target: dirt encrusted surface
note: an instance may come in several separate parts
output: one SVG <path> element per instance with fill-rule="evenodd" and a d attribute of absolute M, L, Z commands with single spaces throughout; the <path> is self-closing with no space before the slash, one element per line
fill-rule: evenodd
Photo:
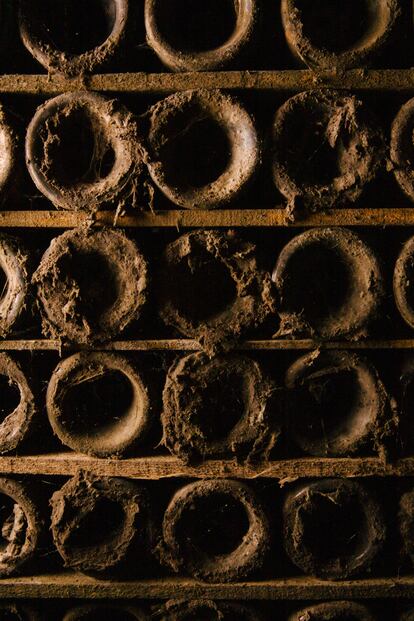
<path fill-rule="evenodd" d="M 158 546 L 157 551 L 162 563 L 178 573 L 183 571 L 198 579 L 208 582 L 228 582 L 242 580 L 259 571 L 262 567 L 270 548 L 271 539 L 269 522 L 257 497 L 247 485 L 229 480 L 205 480 L 189 484 L 179 490 L 174 496 L 165 513 L 163 523 L 163 540 Z"/>
<path fill-rule="evenodd" d="M 311 8 L 305 0 L 282 0 L 282 18 L 288 43 L 292 50 L 311 68 L 325 70 L 334 70 L 339 72 L 356 67 L 368 67 L 386 47 L 388 43 L 395 34 L 395 28 L 402 13 L 400 3 L 396 0 L 381 0 L 381 2 L 348 2 L 340 7 L 336 3 L 316 2 Z M 357 31 L 360 37 L 354 36 Z"/>
<path fill-rule="evenodd" d="M 287 208 L 291 219 L 297 219 L 311 213 L 355 202 L 369 183 L 373 181 L 386 159 L 387 153 L 385 137 L 374 119 L 356 97 L 331 90 L 320 89 L 300 93 L 287 100 L 279 109 L 276 115 L 273 128 L 273 176 L 276 186 L 288 201 Z"/>
<path fill-rule="evenodd" d="M 272 382 L 264 377 L 258 364 L 247 357 L 236 355 L 229 355 L 211 359 L 204 353 L 196 353 L 177 360 L 169 369 L 163 393 L 163 442 L 170 452 L 178 456 L 186 462 L 191 462 L 216 457 L 226 458 L 233 456 L 240 460 L 254 461 L 266 458 L 277 441 L 281 432 L 281 420 L 275 411 L 273 397 L 276 389 Z"/>
<path fill-rule="evenodd" d="M 168 245 L 164 253 L 157 280 L 160 314 L 166 324 L 174 327 L 186 336 L 197 340 L 208 355 L 231 349 L 238 341 L 247 329 L 257 327 L 271 314 L 276 311 L 276 299 L 270 275 L 259 268 L 256 261 L 254 244 L 244 241 L 231 231 L 225 233 L 208 230 L 198 230 L 184 235 Z"/>
<path fill-rule="evenodd" d="M 29 435 L 32 430 L 36 409 L 35 399 L 25 375 L 19 365 L 15 362 L 5 353 L 0 353 L 0 377 L 3 376 L 8 383 L 10 387 L 15 389 L 19 394 L 17 405 L 11 404 L 7 398 L 6 394 L 2 394 L 2 402 L 0 406 L 1 419 L 0 426 L 0 453 L 2 454 L 15 450 Z"/>
<path fill-rule="evenodd" d="M 36 186 L 56 207 L 73 211 L 80 210 L 92 212 L 116 202 L 118 209 L 129 200 L 134 205 L 144 167 L 142 159 L 142 150 L 137 122 L 133 114 L 115 99 L 108 99 L 96 93 L 80 91 L 63 94 L 47 101 L 38 108 L 29 126 L 26 139 L 26 160 L 29 171 Z"/>
<path fill-rule="evenodd" d="M 386 530 L 381 508 L 374 497 L 358 482 L 346 479 L 325 479 L 304 486 L 290 493 L 286 498 L 283 509 L 284 531 L 284 544 L 286 552 L 294 564 L 307 574 L 326 579 L 337 580 L 346 579 L 370 570 L 385 542 Z"/>
<path fill-rule="evenodd" d="M 145 21 L 148 43 L 166 66 L 175 71 L 191 72 L 196 71 L 211 71 L 225 68 L 234 63 L 250 46 L 254 39 L 259 16 L 257 0 L 239 0 L 233 3 L 210 3 L 201 9 L 190 7 L 193 12 L 191 21 L 188 17 L 188 10 L 185 4 L 171 4 L 161 0 L 148 0 L 145 4 Z"/>
<path fill-rule="evenodd" d="M 316 456 L 349 456 L 361 453 L 369 447 L 379 453 L 384 459 L 395 454 L 397 443 L 399 424 L 399 419 L 394 400 L 390 398 L 375 368 L 365 359 L 355 354 L 348 352 L 317 350 L 300 358 L 288 369 L 286 376 L 286 385 L 289 392 L 286 399 L 288 418 L 287 423 L 289 436 L 293 437 L 297 445 L 307 453 Z"/>
<path fill-rule="evenodd" d="M 0 576 L 4 577 L 18 573 L 32 560 L 37 550 L 43 524 L 37 509 L 30 497 L 28 487 L 12 479 L 0 478 L 0 492 L 2 503 L 0 528 L 2 540 L 2 547 L 0 553 Z"/>
<path fill-rule="evenodd" d="M 393 279 L 393 288 L 395 301 L 399 311 L 406 323 L 412 328 L 414 327 L 414 300 L 413 287 L 414 265 L 414 237 L 410 237 L 406 242 L 403 247 L 395 265 Z"/>
<path fill-rule="evenodd" d="M 326 227 L 310 229 L 295 237 L 285 246 L 280 254 L 272 276 L 279 294 L 279 306 L 278 311 L 281 321 L 278 336 L 298 337 L 302 336 L 325 339 L 347 338 L 355 341 L 368 336 L 370 326 L 379 314 L 384 295 L 384 285 L 380 265 L 375 255 L 359 236 L 347 229 Z"/>
<path fill-rule="evenodd" d="M 146 115 L 147 132 L 145 161 L 153 181 L 172 202 L 182 207 L 192 209 L 204 209 L 224 206 L 240 194 L 252 178 L 260 163 L 260 145 L 254 121 L 250 115 L 235 98 L 216 90 L 197 89 L 173 94 L 151 107 Z"/>
<path fill-rule="evenodd" d="M 159 621 L 187 621 L 192 619 L 196 620 L 201 619 L 208 621 L 263 621 L 262 616 L 248 605 L 238 603 L 214 601 L 205 599 L 187 601 L 185 600 L 171 600 L 161 606 L 154 606 L 152 612 L 153 617 Z"/>
<path fill-rule="evenodd" d="M 52 241 L 33 277 L 33 282 L 36 286 L 40 310 L 43 322 L 43 334 L 47 336 L 80 344 L 89 344 L 108 340 L 118 335 L 133 321 L 138 319 L 147 296 L 146 291 L 148 282 L 146 262 L 134 242 L 126 237 L 122 232 L 111 229 L 95 229 L 84 227 L 63 233 Z"/>
<path fill-rule="evenodd" d="M 29 258 L 27 253 L 20 241 L 1 232 L 0 237 L 0 276 L 3 282 L 2 283 L 0 294 L 0 337 L 4 338 L 15 329 L 23 317 L 25 311 L 30 310 L 31 302 L 29 295 Z"/>
<path fill-rule="evenodd" d="M 115 571 L 135 555 L 143 556 L 151 545 L 151 531 L 148 509 L 148 499 L 143 489 L 134 483 L 123 479 L 113 478 L 99 478 L 90 473 L 80 472 L 66 483 L 62 488 L 53 494 L 50 503 L 52 508 L 51 525 L 54 542 L 66 566 L 81 571 L 96 573 Z"/>
<path fill-rule="evenodd" d="M 138 372 L 132 364 L 123 356 L 101 352 L 81 352 L 63 360 L 54 370 L 47 389 L 46 404 L 49 421 L 55 433 L 63 443 L 76 451 L 99 457 L 120 457 L 129 452 L 139 444 L 145 436 L 151 423 L 149 398 L 145 387 Z"/>
<path fill-rule="evenodd" d="M 331 602 L 313 605 L 298 611 L 289 617 L 288 621 L 375 621 L 369 610 L 363 605 L 358 603 L 346 601 Z"/>
<path fill-rule="evenodd" d="M 395 177 L 401 188 L 411 201 L 414 200 L 414 148 L 412 139 L 414 127 L 414 99 L 411 99 L 401 107 L 392 124 L 391 133 L 390 155 Z"/>
<path fill-rule="evenodd" d="M 57 44 L 54 42 L 53 19 L 49 28 L 44 24 L 51 20 L 48 11 L 52 11 L 52 4 L 42 3 L 38 5 L 29 0 L 23 0 L 19 4 L 19 23 L 20 33 L 23 43 L 36 60 L 40 63 L 51 73 L 62 73 L 70 77 L 98 70 L 113 57 L 125 37 L 125 28 L 128 16 L 128 0 L 114 0 L 106 2 L 108 15 L 114 14 L 113 26 L 101 43 L 89 49 L 87 43 L 84 51 L 77 53 L 63 49 L 62 42 Z M 57 24 L 59 32 L 62 24 Z M 69 43 L 69 34 L 66 35 Z M 60 17 L 57 12 L 56 19 Z"/>

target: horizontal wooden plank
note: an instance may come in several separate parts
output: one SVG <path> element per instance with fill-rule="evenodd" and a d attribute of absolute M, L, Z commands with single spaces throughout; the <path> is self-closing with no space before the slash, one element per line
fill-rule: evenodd
<path fill-rule="evenodd" d="M 341 89 L 362 90 L 382 90 L 389 91 L 414 90 L 414 69 L 396 69 L 370 70 L 356 69 L 339 73 L 334 71 L 288 70 L 232 71 L 181 73 L 130 73 L 102 74 L 69 78 L 60 75 L 6 74 L 0 76 L 0 93 L 13 93 L 51 96 L 62 92 L 86 89 L 118 93 L 164 93 L 199 88 L 237 90 L 241 89 L 256 90 L 298 91 L 325 86 L 330 86 Z"/>
<path fill-rule="evenodd" d="M 233 209 L 201 210 L 167 210 L 152 212 L 139 211 L 118 217 L 111 211 L 99 212 L 92 217 L 88 214 L 64 211 L 0 211 L 0 228 L 73 228 L 91 222 L 99 226 L 118 226 L 128 228 L 174 228 L 178 230 L 185 228 L 212 227 L 222 228 L 251 227 L 285 227 L 324 226 L 414 226 L 414 208 L 342 209 L 332 210 L 326 213 L 316 213 L 293 222 L 288 219 L 286 210 L 282 207 L 273 209 Z"/>
<path fill-rule="evenodd" d="M 100 599 L 100 598 L 123 599 L 137 598 L 142 599 L 169 599 L 178 597 L 188 599 L 207 598 L 220 599 L 257 600 L 304 600 L 321 599 L 332 600 L 342 598 L 364 599 L 369 598 L 405 598 L 414 596 L 414 576 L 406 576 L 395 578 L 376 578 L 337 582 L 320 580 L 308 577 L 295 577 L 287 579 L 276 579 L 259 582 L 247 582 L 232 584 L 207 584 L 184 578 L 168 578 L 137 581 L 133 580 L 121 582 L 97 579 L 83 574 L 67 573 L 26 577 L 9 578 L 0 580 L 0 598 L 58 598 L 62 599 L 77 598 Z"/>
<path fill-rule="evenodd" d="M 388 464 L 377 457 L 351 458 L 321 458 L 307 457 L 272 461 L 254 465 L 239 464 L 234 460 L 209 460 L 197 465 L 186 465 L 177 458 L 170 456 L 158 456 L 121 459 L 101 459 L 69 452 L 53 454 L 0 456 L 0 474 L 59 476 L 72 476 L 81 470 L 91 471 L 98 476 L 120 476 L 130 478 L 153 480 L 172 478 L 225 478 L 250 479 L 265 478 L 278 479 L 281 485 L 297 479 L 308 477 L 317 478 L 333 476 L 344 477 L 367 477 L 372 476 L 391 477 L 414 476 L 414 457 L 407 457 Z"/>
<path fill-rule="evenodd" d="M 196 340 L 184 339 L 159 339 L 137 340 L 114 341 L 102 344 L 97 344 L 92 347 L 86 346 L 71 345 L 58 340 L 38 339 L 0 340 L 0 351 L 78 351 L 84 349 L 88 350 L 136 352 L 143 351 L 198 351 L 202 348 Z M 242 351 L 311 351 L 315 349 L 336 350 L 384 350 L 393 349 L 410 350 L 414 349 L 414 339 L 365 340 L 359 341 L 329 341 L 323 342 L 310 339 L 261 339 L 241 342 L 235 349 Z"/>

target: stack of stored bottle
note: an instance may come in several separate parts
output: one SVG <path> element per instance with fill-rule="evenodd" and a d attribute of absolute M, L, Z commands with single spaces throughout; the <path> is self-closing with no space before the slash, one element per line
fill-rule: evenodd
<path fill-rule="evenodd" d="M 108 0 L 23 0 L 0 3 L 3 55 L 0 61 L 0 332 L 0 615 L 7 619 L 211 620 L 369 621 L 414 619 L 414 428 L 411 411 L 414 406 L 414 136 L 413 11 L 412 0 Z"/>

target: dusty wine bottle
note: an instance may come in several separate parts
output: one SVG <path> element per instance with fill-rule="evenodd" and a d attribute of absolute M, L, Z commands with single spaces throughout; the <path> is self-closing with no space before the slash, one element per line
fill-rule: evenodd
<path fill-rule="evenodd" d="M 163 521 L 163 543 L 159 548 L 161 560 L 176 572 L 182 570 L 194 577 L 209 582 L 230 582 L 247 578 L 261 569 L 270 546 L 270 527 L 266 516 L 259 500 L 250 488 L 244 484 L 229 480 L 218 479 L 198 481 L 185 486 L 176 492 L 166 510 Z"/>
<path fill-rule="evenodd" d="M 174 71 L 210 71 L 219 69 L 234 63 L 252 42 L 258 17 L 258 0 L 211 0 L 207 3 L 188 0 L 145 0 L 145 23 L 148 42 L 163 63 Z"/>
<path fill-rule="evenodd" d="M 394 175 L 399 185 L 408 198 L 414 202 L 414 176 L 412 135 L 414 130 L 414 97 L 402 106 L 395 118 L 392 125 L 391 136 L 391 146 L 390 153 L 391 159 L 394 169 Z"/>
<path fill-rule="evenodd" d="M 133 482 L 118 478 L 99 478 L 89 473 L 81 472 L 66 483 L 62 488 L 54 493 L 50 502 L 52 508 L 51 527 L 54 543 L 66 566 L 83 572 L 102 573 L 118 571 L 127 567 L 130 559 L 145 556 L 151 543 L 149 510 L 147 494 L 142 488 Z"/>
<path fill-rule="evenodd" d="M 121 333 L 125 327 L 138 318 L 146 299 L 147 277 L 147 265 L 135 243 L 119 231 L 110 229 L 79 228 L 67 231 L 52 241 L 33 277 L 33 282 L 36 286 L 39 304 L 43 319 L 43 332 L 55 338 L 62 338 L 78 344 L 108 340 Z"/>
<path fill-rule="evenodd" d="M 414 262 L 414 236 L 406 241 L 396 262 L 393 279 L 394 298 L 398 309 L 405 322 L 412 328 L 414 328 L 414 305 L 413 288 Z"/>
<path fill-rule="evenodd" d="M 28 491 L 28 486 L 10 478 L 0 477 L 0 504 L 1 508 L 0 519 L 1 545 L 0 558 L 0 576 L 3 577 L 18 573 L 32 561 L 36 555 L 43 526 L 38 510 Z"/>
<path fill-rule="evenodd" d="M 0 453 L 2 454 L 17 450 L 30 433 L 36 412 L 35 398 L 24 373 L 19 365 L 5 353 L 0 353 Z"/>
<path fill-rule="evenodd" d="M 62 621 L 101 621 L 105 619 L 112 621 L 149 621 L 149 617 L 135 605 L 123 604 L 115 602 L 107 602 L 103 604 L 88 604 L 71 608 L 65 614 Z"/>
<path fill-rule="evenodd" d="M 410 558 L 412 564 L 414 564 L 414 491 L 412 490 L 403 494 L 400 500 L 399 509 L 399 524 L 402 543 L 402 551 L 404 555 Z"/>
<path fill-rule="evenodd" d="M 18 138 L 17 133 L 13 130 L 4 107 L 0 103 L 0 150 L 1 154 L 0 163 L 0 194 L 2 194 L 9 188 L 12 175 L 16 171 L 16 167 L 18 164 Z"/>
<path fill-rule="evenodd" d="M 29 257 L 20 240 L 1 233 L 0 240 L 0 337 L 4 337 L 8 335 L 17 324 L 22 317 L 25 309 L 30 306 L 29 299 L 29 277 L 28 273 L 29 261 Z"/>
<path fill-rule="evenodd" d="M 148 128 L 146 161 L 151 178 L 160 190 L 175 204 L 188 209 L 204 209 L 218 207 L 236 198 L 246 186 L 259 166 L 260 158 L 260 147 L 254 121 L 250 115 L 235 98 L 215 90 L 193 90 L 174 94 L 154 105 L 148 112 Z"/>
<path fill-rule="evenodd" d="M 135 448 L 143 439 L 150 425 L 150 411 L 147 390 L 136 368 L 125 358 L 121 356 L 102 352 L 77 353 L 60 362 L 53 373 L 47 389 L 46 403 L 49 420 L 54 432 L 64 444 L 76 451 L 100 457 L 121 456 Z"/>
<path fill-rule="evenodd" d="M 283 529 L 285 550 L 292 562 L 305 573 L 329 580 L 347 579 L 369 570 L 378 556 L 385 542 L 386 530 L 381 507 L 373 496 L 358 482 L 347 479 L 325 479 L 297 487 L 287 494 L 283 508 Z"/>
<path fill-rule="evenodd" d="M 347 601 L 337 601 L 314 605 L 304 608 L 293 614 L 289 617 L 288 621 L 363 621 L 377 621 L 367 607 L 358 603 Z"/>
<path fill-rule="evenodd" d="M 118 102 L 107 99 L 97 93 L 85 92 L 65 93 L 47 101 L 38 108 L 27 129 L 26 142 L 26 161 L 29 172 L 37 188 L 58 208 L 91 212 L 132 195 L 135 191 L 134 186 L 143 169 L 137 125 L 131 113 Z"/>
<path fill-rule="evenodd" d="M 384 135 L 362 102 L 352 95 L 322 89 L 299 93 L 286 101 L 277 111 L 273 127 L 273 179 L 278 189 L 288 202 L 287 208 L 291 218 L 300 217 L 303 213 L 323 210 L 355 202 L 384 165 L 387 152 Z"/>
<path fill-rule="evenodd" d="M 275 299 L 270 275 L 259 269 L 256 261 L 254 244 L 243 240 L 232 232 L 222 232 L 207 230 L 198 230 L 183 235 L 168 245 L 164 251 L 161 268 L 157 278 L 160 315 L 165 323 L 174 327 L 183 334 L 199 341 L 208 354 L 230 348 L 247 329 L 260 325 L 270 314 L 275 312 Z"/>
<path fill-rule="evenodd" d="M 258 363 L 246 357 L 234 354 L 210 359 L 205 353 L 195 353 L 175 361 L 168 372 L 163 394 L 163 409 L 162 418 L 164 443 L 171 453 L 178 456 L 185 461 L 215 457 L 227 458 L 233 455 L 240 459 L 267 454 L 279 437 L 281 424 L 270 405 L 274 387 L 273 383 L 264 376 Z"/>
<path fill-rule="evenodd" d="M 54 0 L 44 0 L 40 2 L 29 0 L 19 0 L 19 21 L 20 35 L 24 45 L 36 60 L 50 72 L 64 73 L 70 76 L 94 71 L 104 65 L 114 56 L 124 37 L 128 16 L 129 0 L 88 0 L 87 5 L 71 0 L 65 0 L 58 2 Z"/>
<path fill-rule="evenodd" d="M 158 621 L 200 621 L 201 618 L 204 621 L 264 621 L 262 615 L 251 606 L 240 603 L 213 601 L 205 599 L 187 601 L 183 600 L 170 600 L 164 605 L 155 609 L 153 615 Z"/>
<path fill-rule="evenodd" d="M 394 34 L 396 24 L 401 11 L 400 3 L 396 0 L 348 0 L 344 3 L 340 0 L 317 0 L 310 3 L 305 0 L 282 0 L 281 7 L 283 25 L 288 44 L 292 52 L 308 66 L 315 69 L 341 71 L 356 67 L 367 67 L 383 50 Z"/>
<path fill-rule="evenodd" d="M 379 263 L 371 250 L 355 233 L 343 228 L 327 228 L 310 229 L 295 237 L 282 249 L 272 276 L 279 293 L 279 313 L 281 321 L 279 335 L 292 336 L 304 335 L 324 339 L 331 339 L 342 337 L 356 339 L 367 335 L 371 321 L 377 316 L 384 295 L 383 282 Z"/>
<path fill-rule="evenodd" d="M 320 456 L 345 456 L 358 453 L 370 445 L 380 452 L 384 452 L 384 443 L 389 436 L 396 434 L 397 421 L 393 422 L 389 406 L 389 398 L 375 368 L 366 360 L 350 352 L 338 351 L 318 351 L 300 357 L 288 370 L 286 376 L 288 415 L 287 425 L 288 435 L 300 449 L 311 455 Z"/>

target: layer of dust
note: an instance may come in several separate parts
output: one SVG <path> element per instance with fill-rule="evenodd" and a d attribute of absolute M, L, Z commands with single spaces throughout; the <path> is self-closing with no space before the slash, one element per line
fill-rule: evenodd
<path fill-rule="evenodd" d="M 157 549 L 161 562 L 177 572 L 183 571 L 198 579 L 210 582 L 229 582 L 243 580 L 260 570 L 269 551 L 271 542 L 270 527 L 259 500 L 249 487 L 244 484 L 228 480 L 203 480 L 187 485 L 176 492 L 165 513 L 163 523 L 163 539 Z"/>
<path fill-rule="evenodd" d="M 80 210 L 92 212 L 116 202 L 122 206 L 128 199 L 135 206 L 136 192 L 143 173 L 142 150 L 135 116 L 116 100 L 105 98 L 95 93 L 83 92 L 70 92 L 47 101 L 39 107 L 29 126 L 26 141 L 26 159 L 29 171 L 37 188 L 59 208 L 73 211 Z"/>
<path fill-rule="evenodd" d="M 254 41 L 259 15 L 257 0 L 214 0 L 214 2 L 196 4 L 190 0 L 148 0 L 145 4 L 145 21 L 148 43 L 166 66 L 175 71 L 191 72 L 196 71 L 212 71 L 229 66 L 243 54 Z M 191 11 L 191 19 L 187 19 Z"/>
<path fill-rule="evenodd" d="M 279 312 L 281 323 L 277 336 L 299 337 L 303 336 L 334 340 L 338 338 L 345 338 L 356 340 L 368 336 L 370 325 L 379 314 L 384 295 L 384 285 L 380 265 L 372 250 L 354 233 L 344 228 L 326 228 L 312 228 L 295 237 L 282 249 L 272 276 L 279 293 Z"/>
<path fill-rule="evenodd" d="M 205 353 L 196 353 L 177 360 L 169 369 L 163 393 L 163 442 L 170 452 L 178 456 L 186 462 L 190 462 L 214 457 L 227 458 L 232 455 L 238 459 L 250 461 L 266 458 L 277 441 L 281 432 L 281 422 L 278 418 L 273 396 L 276 389 L 272 382 L 264 377 L 258 364 L 248 358 L 234 355 L 210 359 Z"/>
<path fill-rule="evenodd" d="M 10 334 L 18 326 L 20 321 L 23 317 L 25 311 L 30 309 L 31 304 L 31 300 L 29 296 L 29 257 L 20 240 L 3 233 L 0 236 L 0 273 L 2 277 L 2 289 L 0 292 L 0 337 L 3 338 Z"/>
<path fill-rule="evenodd" d="M 176 328 L 184 335 L 197 340 L 208 355 L 231 349 L 247 329 L 257 327 L 271 314 L 275 313 L 276 299 L 270 275 L 258 268 L 255 255 L 255 246 L 251 243 L 243 241 L 234 232 L 222 232 L 206 230 L 198 230 L 184 235 L 168 245 L 164 253 L 157 283 L 161 316 L 165 323 Z"/>
<path fill-rule="evenodd" d="M 153 181 L 173 203 L 188 209 L 206 209 L 224 206 L 239 196 L 252 179 L 260 164 L 260 145 L 254 121 L 250 115 L 236 99 L 217 90 L 198 89 L 175 93 L 153 105 L 145 115 L 147 122 L 146 153 L 144 157 Z"/>
<path fill-rule="evenodd" d="M 356 3 L 349 0 L 345 3 L 341 2 L 314 2 L 313 6 L 306 0 L 282 0 L 282 17 L 287 41 L 292 51 L 311 68 L 326 70 L 333 69 L 338 72 L 357 67 L 368 67 L 384 49 L 395 33 L 397 23 L 402 13 L 400 3 L 396 0 L 360 0 Z M 355 40 L 355 35 L 359 30 L 359 35 Z M 323 13 L 328 18 L 323 20 Z"/>
<path fill-rule="evenodd" d="M 374 498 L 360 483 L 346 479 L 324 479 L 302 487 L 289 493 L 285 500 L 283 509 L 284 527 L 284 544 L 286 552 L 294 564 L 307 574 L 330 580 L 348 579 L 370 570 L 384 544 L 386 532 L 382 510 Z"/>
<path fill-rule="evenodd" d="M 36 409 L 35 399 L 30 387 L 24 374 L 19 365 L 15 362 L 5 353 L 0 353 L 0 376 L 4 376 L 10 385 L 17 387 L 18 397 L 18 404 L 10 410 L 10 405 L 6 400 L 4 395 L 2 395 L 3 402 L 2 404 L 5 408 L 5 416 L 0 419 L 0 453 L 5 453 L 16 450 L 19 446 L 29 435 L 32 430 Z"/>
<path fill-rule="evenodd" d="M 109 229 L 93 229 L 85 227 L 68 231 L 52 241 L 33 277 L 33 282 L 37 288 L 38 300 L 43 322 L 43 335 L 78 343 L 93 343 L 110 339 L 118 335 L 133 321 L 137 319 L 146 300 L 147 276 L 147 268 L 146 263 L 134 242 L 126 237 L 122 232 Z"/>
<path fill-rule="evenodd" d="M 124 38 L 128 12 L 128 0 L 107 0 L 101 3 L 105 5 L 108 22 L 112 16 L 112 23 L 110 31 L 106 37 L 99 45 L 98 41 L 93 48 L 85 51 L 77 50 L 77 52 L 58 48 L 65 47 L 53 40 L 53 19 L 48 30 L 43 26 L 54 12 L 52 2 L 48 5 L 44 3 L 38 5 L 30 0 L 23 0 L 19 4 L 20 9 L 19 16 L 20 35 L 24 44 L 31 54 L 51 73 L 62 73 L 70 77 L 95 71 L 112 59 Z M 119 14 L 115 24 L 115 13 Z M 78 14 L 81 7 L 77 7 Z M 61 24 L 57 24 L 58 28 L 61 28 Z M 45 11 L 47 17 L 45 21 Z"/>
<path fill-rule="evenodd" d="M 289 391 L 287 399 L 288 407 L 288 433 L 306 453 L 317 456 L 350 456 L 359 453 L 369 446 L 385 458 L 396 449 L 399 421 L 398 414 L 380 379 L 376 370 L 367 360 L 349 352 L 315 351 L 300 358 L 287 370 L 286 384 Z"/>
<path fill-rule="evenodd" d="M 53 494 L 50 503 L 52 508 L 51 525 L 54 542 L 66 566 L 82 571 L 105 572 L 116 568 L 150 544 L 147 538 L 149 534 L 147 499 L 142 489 L 132 482 L 116 478 L 99 478 L 90 473 L 80 472 L 66 483 L 61 489 Z"/>
<path fill-rule="evenodd" d="M 387 154 L 385 137 L 375 121 L 356 97 L 335 91 L 323 89 L 299 93 L 286 101 L 277 112 L 273 128 L 273 145 L 274 150 L 273 171 L 274 180 L 279 190 L 288 199 L 288 213 L 293 220 L 311 213 L 355 202 L 369 183 L 373 181 L 379 171 L 383 167 Z"/>

